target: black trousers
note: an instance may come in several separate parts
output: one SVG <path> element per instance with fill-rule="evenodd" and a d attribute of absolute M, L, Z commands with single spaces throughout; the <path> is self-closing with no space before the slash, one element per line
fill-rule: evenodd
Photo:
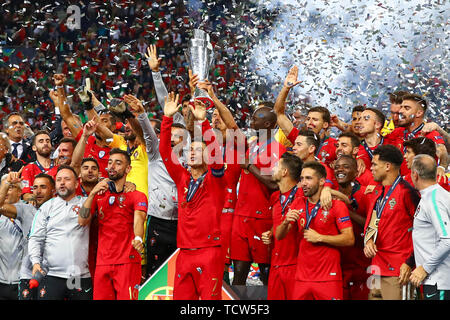
<path fill-rule="evenodd" d="M 0 283 L 0 300 L 18 300 L 18 284 L 8 284 Z"/>
<path fill-rule="evenodd" d="M 177 235 L 177 220 L 165 220 L 151 216 L 148 221 L 146 241 L 147 256 L 146 275 L 148 279 L 162 264 L 164 261 L 172 255 L 177 248 L 177 243 L 176 239 Z"/>
<path fill-rule="evenodd" d="M 450 300 L 450 290 L 439 290 L 437 289 L 437 285 L 423 285 L 423 292 L 424 300 Z"/>
<path fill-rule="evenodd" d="M 42 280 L 38 288 L 38 300 L 92 300 L 93 296 L 92 283 L 91 278 L 85 278 L 69 279 L 50 276 L 46 275 Z"/>
<path fill-rule="evenodd" d="M 19 283 L 19 300 L 37 300 L 37 298 L 38 288 L 36 288 L 30 289 L 29 286 L 30 279 L 21 279 Z"/>

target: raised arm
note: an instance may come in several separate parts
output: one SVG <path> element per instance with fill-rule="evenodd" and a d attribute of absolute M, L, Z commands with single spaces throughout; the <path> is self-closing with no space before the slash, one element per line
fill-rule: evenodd
<path fill-rule="evenodd" d="M 157 56 L 157 50 L 155 45 L 151 45 L 147 47 L 147 52 L 145 55 L 148 64 L 152 72 L 152 77 L 157 98 L 159 105 L 164 108 L 165 99 L 168 95 L 168 92 L 162 78 L 161 73 L 159 69 L 162 59 Z M 179 111 L 173 117 L 175 123 L 180 123 L 186 126 L 186 124 L 182 115 Z"/>
<path fill-rule="evenodd" d="M 169 174 L 174 182 L 178 184 L 182 176 L 186 170 L 181 165 L 178 160 L 178 158 L 172 149 L 171 142 L 171 127 L 173 123 L 173 115 L 178 111 L 178 107 L 179 95 L 172 92 L 165 98 L 164 110 L 164 114 L 161 126 L 160 138 L 159 151 L 164 164 Z"/>
<path fill-rule="evenodd" d="M 192 113 L 197 121 L 201 121 L 202 135 L 206 143 L 209 152 L 210 160 L 209 166 L 212 171 L 214 176 L 223 176 L 223 172 L 224 166 L 222 153 L 221 153 L 219 144 L 217 140 L 214 132 L 211 127 L 209 122 L 206 118 L 206 107 L 204 103 L 197 99 L 194 101 L 195 108 L 189 105 Z"/>
<path fill-rule="evenodd" d="M 11 218 L 15 219 L 17 215 L 17 210 L 15 206 L 10 204 L 5 204 L 5 200 L 8 192 L 8 190 L 11 185 L 18 184 L 21 182 L 22 178 L 20 177 L 21 173 L 22 168 L 19 172 L 11 172 L 7 175 L 6 179 L 3 179 L 0 186 L 0 214 L 8 217 Z"/>
<path fill-rule="evenodd" d="M 80 209 L 78 217 L 78 221 L 79 225 L 84 226 L 88 225 L 91 221 L 92 215 L 96 210 L 95 196 L 100 192 L 104 192 L 108 190 L 108 179 L 103 179 L 96 184 L 83 204 L 82 208 Z"/>
<path fill-rule="evenodd" d="M 55 85 L 56 91 L 50 91 L 49 95 L 55 103 L 55 107 L 59 108 L 60 114 L 63 120 L 65 121 L 71 132 L 73 137 L 77 137 L 81 130 L 81 126 L 77 118 L 71 111 L 69 106 L 67 102 L 65 90 L 64 85 L 66 78 L 64 74 L 55 74 L 53 78 Z"/>
<path fill-rule="evenodd" d="M 290 133 L 294 127 L 292 123 L 286 115 L 285 112 L 285 106 L 286 100 L 290 91 L 294 86 L 298 85 L 301 81 L 297 81 L 298 75 L 298 66 L 293 66 L 289 71 L 284 82 L 284 84 L 275 102 L 274 109 L 277 116 L 277 123 L 280 128 L 287 137 Z"/>
<path fill-rule="evenodd" d="M 87 142 L 89 137 L 96 131 L 98 124 L 95 120 L 90 120 L 84 125 L 83 132 L 73 152 L 72 160 L 70 166 L 75 170 L 77 174 L 79 174 L 81 170 L 81 163 L 83 159 Z"/>

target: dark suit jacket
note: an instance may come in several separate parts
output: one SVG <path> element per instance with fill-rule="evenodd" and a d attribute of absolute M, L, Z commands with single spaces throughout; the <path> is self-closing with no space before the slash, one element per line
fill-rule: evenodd
<path fill-rule="evenodd" d="M 0 182 L 2 177 L 12 171 L 14 172 L 18 172 L 22 167 L 26 165 L 26 163 L 22 160 L 13 160 L 13 157 L 11 153 L 7 153 L 5 156 L 6 162 L 5 166 L 0 170 Z"/>
<path fill-rule="evenodd" d="M 29 141 L 23 140 L 22 144 L 23 148 L 23 151 L 21 156 L 19 159 L 23 161 L 28 164 L 29 163 L 36 161 L 36 155 L 34 151 L 32 149 L 31 142 Z"/>

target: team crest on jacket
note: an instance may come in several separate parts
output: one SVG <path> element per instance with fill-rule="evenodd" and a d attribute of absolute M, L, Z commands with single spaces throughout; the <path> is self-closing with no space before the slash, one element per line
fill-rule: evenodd
<path fill-rule="evenodd" d="M 305 227 L 305 224 L 306 222 L 304 218 L 301 218 L 300 221 L 300 225 L 303 227 Z"/>
<path fill-rule="evenodd" d="M 115 196 L 110 196 L 109 200 L 109 204 L 112 205 L 114 204 L 115 200 Z"/>
<path fill-rule="evenodd" d="M 104 217 L 104 211 L 103 213 L 102 208 L 100 208 L 98 213 L 98 217 L 101 221 Z"/>
<path fill-rule="evenodd" d="M 328 219 L 329 211 L 322 211 L 322 216 L 324 216 L 320 219 L 322 222 L 326 222 Z"/>
<path fill-rule="evenodd" d="M 71 209 L 71 210 L 77 214 L 77 215 L 79 214 L 80 206 L 78 205 L 73 205 Z"/>
<path fill-rule="evenodd" d="M 125 196 L 124 195 L 120 195 L 119 199 L 118 197 L 119 202 L 119 206 L 122 207 L 123 205 L 124 200 L 125 202 Z"/>
<path fill-rule="evenodd" d="M 396 202 L 395 198 L 393 198 L 389 201 L 390 209 L 392 210 L 396 204 Z"/>
<path fill-rule="evenodd" d="M 101 159 L 105 156 L 106 152 L 104 150 L 100 150 L 98 154 L 99 158 Z"/>
<path fill-rule="evenodd" d="M 22 296 L 25 298 L 27 298 L 28 297 L 30 293 L 28 289 L 24 289 L 22 292 Z"/>

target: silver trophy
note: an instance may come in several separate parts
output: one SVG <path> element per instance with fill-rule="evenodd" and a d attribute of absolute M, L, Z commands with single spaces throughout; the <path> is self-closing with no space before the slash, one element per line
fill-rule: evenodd
<path fill-rule="evenodd" d="M 188 43 L 188 47 L 185 51 L 186 57 L 193 75 L 194 74 L 198 75 L 199 82 L 200 81 L 208 80 L 209 72 L 214 60 L 214 54 L 212 45 L 208 34 L 202 30 L 198 29 L 193 29 L 193 38 L 190 39 Z M 206 90 L 196 87 L 194 93 L 194 99 L 201 99 L 205 104 L 207 109 L 211 108 L 214 105 Z"/>

